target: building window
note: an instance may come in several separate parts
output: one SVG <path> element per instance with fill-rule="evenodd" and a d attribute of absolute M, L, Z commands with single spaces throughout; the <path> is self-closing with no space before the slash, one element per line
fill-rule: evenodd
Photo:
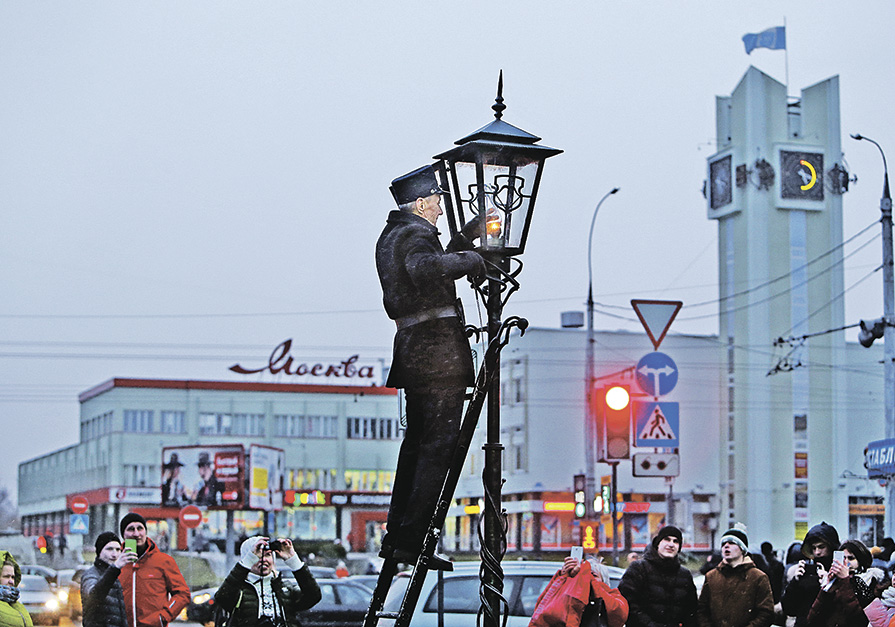
<path fill-rule="evenodd" d="M 161 411 L 160 416 L 160 425 L 162 433 L 185 433 L 185 411 Z"/>
<path fill-rule="evenodd" d="M 242 414 L 234 414 L 233 419 L 232 433 L 235 435 L 247 435 L 264 436 L 264 414 Z"/>
<path fill-rule="evenodd" d="M 401 438 L 399 420 L 395 418 L 359 417 L 349 417 L 347 420 L 347 437 L 350 439 L 362 439 L 395 440 Z"/>
<path fill-rule="evenodd" d="M 124 432 L 149 433 L 153 431 L 153 416 L 154 412 L 151 410 L 124 410 Z"/>
<path fill-rule="evenodd" d="M 200 435 L 232 435 L 232 417 L 230 414 L 218 413 L 200 413 L 198 423 Z"/>
<path fill-rule="evenodd" d="M 155 486 L 159 484 L 160 479 L 159 470 L 157 466 L 150 464 L 142 464 L 128 465 L 127 463 L 124 467 L 124 484 L 127 486 Z"/>
<path fill-rule="evenodd" d="M 274 415 L 274 435 L 285 437 L 311 438 L 318 439 L 335 439 L 337 435 L 337 416 L 330 416 L 312 415 L 308 416 L 296 415 Z"/>

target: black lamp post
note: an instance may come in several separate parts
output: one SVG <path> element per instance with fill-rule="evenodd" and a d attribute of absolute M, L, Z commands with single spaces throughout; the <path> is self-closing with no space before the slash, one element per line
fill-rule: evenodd
<path fill-rule="evenodd" d="M 480 233 L 476 249 L 488 263 L 487 282 L 479 290 L 488 311 L 488 341 L 494 339 L 500 330 L 503 307 L 510 295 L 518 286 L 515 278 L 522 269 L 519 259 L 512 270 L 510 260 L 523 253 L 532 217 L 544 161 L 563 151 L 536 144 L 541 139 L 503 121 L 502 72 L 499 79 L 496 102 L 493 106 L 495 120 L 456 143 L 456 147 L 435 156 L 442 183 L 451 193 L 444 198 L 451 236 L 455 235 L 469 222 L 479 216 L 485 216 L 479 222 Z M 503 573 L 500 563 L 506 550 L 506 518 L 501 506 L 501 490 L 502 486 L 500 428 L 500 359 L 499 354 L 484 366 L 493 377 L 487 396 L 487 435 L 483 476 L 485 507 L 481 554 L 483 563 L 481 593 L 484 624 L 489 627 L 499 627 L 501 606 L 507 604 L 503 597 Z"/>

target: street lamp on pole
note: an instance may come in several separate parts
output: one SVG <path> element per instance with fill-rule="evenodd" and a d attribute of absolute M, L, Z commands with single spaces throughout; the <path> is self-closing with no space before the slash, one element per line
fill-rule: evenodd
<path fill-rule="evenodd" d="M 501 72 L 493 111 L 495 119 L 470 135 L 455 142 L 457 146 L 434 157 L 442 185 L 451 191 L 444 197 L 448 222 L 452 237 L 463 231 L 463 226 L 474 221 L 478 230 L 478 245 L 475 249 L 487 261 L 487 282 L 476 290 L 486 305 L 488 317 L 486 329 L 490 345 L 500 334 L 503 308 L 509 297 L 519 286 L 516 276 L 521 272 L 522 262 L 518 257 L 524 252 L 545 160 L 563 151 L 538 144 L 541 139 L 502 120 L 504 110 Z M 501 462 L 503 447 L 500 441 L 500 363 L 499 352 L 484 364 L 491 382 L 487 394 L 486 443 L 484 447 L 483 487 L 485 499 L 484 524 L 480 534 L 482 562 L 480 596 L 485 627 L 500 627 L 501 610 L 507 608 L 503 595 L 503 575 L 501 560 L 506 550 L 505 517 L 501 502 L 502 475 Z"/>
<path fill-rule="evenodd" d="M 585 404 L 585 499 L 587 519 L 595 518 L 594 503 L 596 492 L 595 466 L 596 430 L 596 419 L 593 408 L 594 380 L 594 327 L 593 323 L 594 311 L 592 269 L 592 240 L 595 221 L 600 208 L 603 203 L 609 196 L 617 193 L 620 188 L 616 187 L 605 194 L 596 205 L 591 222 L 588 239 L 588 255 L 587 259 L 588 271 L 587 324 L 586 363 L 585 383 L 586 387 Z"/>
<path fill-rule="evenodd" d="M 883 247 L 883 281 L 884 315 L 883 319 L 884 357 L 884 387 L 885 431 L 887 439 L 895 438 L 895 325 L 895 271 L 893 264 L 893 238 L 892 201 L 890 193 L 886 158 L 881 146 L 874 140 L 859 134 L 852 134 L 852 139 L 868 141 L 877 147 L 882 157 L 884 169 L 883 191 L 880 203 Z M 886 534 L 891 537 L 895 532 L 895 481 L 889 480 L 887 487 L 885 522 Z"/>

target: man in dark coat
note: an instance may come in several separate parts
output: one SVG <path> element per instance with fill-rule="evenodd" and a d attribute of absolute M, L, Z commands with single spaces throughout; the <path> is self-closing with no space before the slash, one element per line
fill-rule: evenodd
<path fill-rule="evenodd" d="M 744 528 L 735 527 L 725 532 L 721 539 L 722 562 L 706 575 L 698 603 L 698 617 L 699 627 L 770 627 L 774 615 L 772 590 L 767 575 L 755 565 L 749 553 L 747 536 Z"/>
<path fill-rule="evenodd" d="M 290 627 L 300 625 L 297 613 L 315 606 L 322 598 L 321 591 L 309 568 L 297 555 L 289 538 L 281 538 L 278 545 L 271 543 L 267 537 L 256 536 L 245 539 L 240 548 L 240 558 L 214 595 L 215 604 L 230 613 L 230 627 L 255 627 L 261 625 L 273 627 Z M 277 570 L 275 556 L 294 574 L 292 578 L 284 579 Z"/>
<path fill-rule="evenodd" d="M 807 624 L 807 616 L 820 590 L 820 581 L 832 565 L 833 551 L 840 546 L 839 536 L 835 528 L 822 521 L 810 529 L 803 540 L 801 548 L 802 555 L 806 558 L 788 567 L 785 576 L 786 581 L 783 594 L 781 598 L 782 607 L 786 615 L 796 617 L 795 627 L 801 627 Z"/>
<path fill-rule="evenodd" d="M 623 576 L 618 588 L 629 604 L 628 627 L 691 627 L 696 625 L 696 615 L 697 599 L 696 590 L 691 573 L 680 563 L 679 554 L 682 542 L 682 532 L 673 525 L 661 528 L 642 558 L 631 563 Z"/>
<path fill-rule="evenodd" d="M 95 541 L 96 557 L 93 566 L 83 573 L 80 584 L 84 627 L 128 627 L 122 586 L 118 579 L 122 567 L 136 559 L 136 554 L 131 551 L 122 551 L 120 538 L 112 532 L 102 532 Z"/>
<path fill-rule="evenodd" d="M 454 284 L 459 277 L 484 277 L 485 267 L 482 257 L 470 249 L 469 238 L 477 231 L 478 223 L 474 219 L 451 242 L 446 251 L 438 238 L 436 223 L 441 213 L 441 191 L 433 167 L 427 166 L 395 179 L 390 187 L 399 209 L 391 211 L 376 246 L 376 266 L 382 288 L 385 311 L 397 326 L 391 367 L 386 386 L 405 389 L 407 425 L 399 456 L 381 556 L 405 562 L 414 562 L 418 556 L 457 442 L 466 388 L 474 384 L 475 373 Z M 430 561 L 430 568 L 449 568 L 449 564 L 438 557 Z"/>

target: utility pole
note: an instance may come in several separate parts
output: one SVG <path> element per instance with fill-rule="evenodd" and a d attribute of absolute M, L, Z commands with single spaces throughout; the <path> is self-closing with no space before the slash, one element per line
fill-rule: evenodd
<path fill-rule="evenodd" d="M 883 191 L 880 203 L 883 253 L 882 264 L 883 273 L 884 327 L 883 333 L 884 343 L 884 388 L 885 434 L 887 439 L 895 439 L 895 267 L 893 267 L 893 236 L 892 205 L 888 177 L 886 157 L 880 145 L 876 141 L 856 133 L 852 138 L 870 142 L 877 147 L 883 159 L 884 173 Z M 893 538 L 895 533 L 895 479 L 889 478 L 886 490 L 885 521 L 886 535 Z"/>
<path fill-rule="evenodd" d="M 615 187 L 604 195 L 597 204 L 592 217 L 588 239 L 588 276 L 587 319 L 586 362 L 585 383 L 586 387 L 585 400 L 585 494 L 586 516 L 591 520 L 595 517 L 594 502 L 596 495 L 595 460 L 596 439 L 597 441 L 596 418 L 593 409 L 594 401 L 593 397 L 594 391 L 594 312 L 592 266 L 592 243 L 593 231 L 596 217 L 603 202 L 610 196 L 618 192 L 619 188 Z"/>

